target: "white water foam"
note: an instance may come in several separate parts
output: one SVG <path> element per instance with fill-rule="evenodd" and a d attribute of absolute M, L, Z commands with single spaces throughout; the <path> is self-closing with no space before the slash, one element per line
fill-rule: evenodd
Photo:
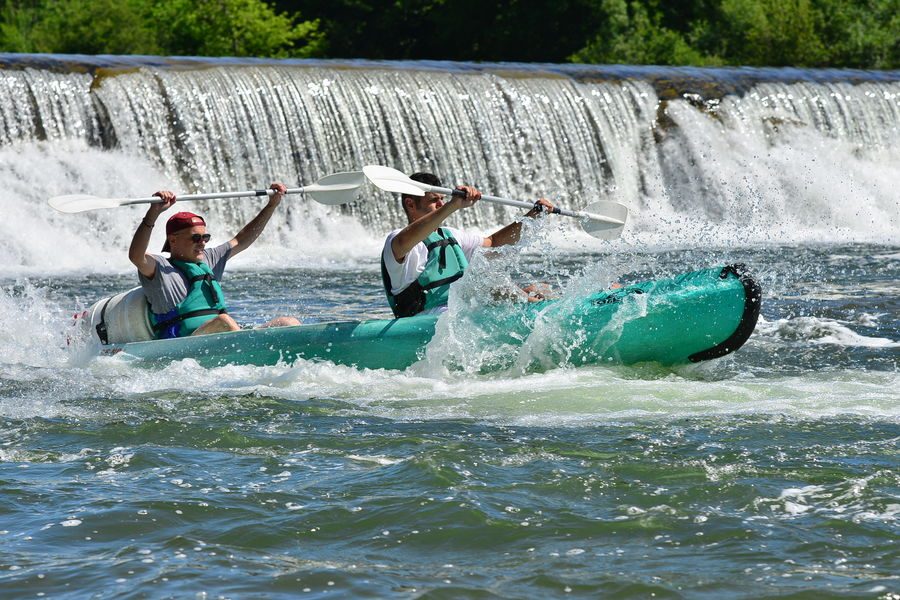
<path fill-rule="evenodd" d="M 60 317 L 60 308 L 47 299 L 47 288 L 36 286 L 26 280 L 14 288 L 0 288 L 0 368 L 5 369 L 21 366 L 47 367 L 64 365 L 67 361 L 65 329 L 66 325 Z"/>
<path fill-rule="evenodd" d="M 623 201 L 633 212 L 621 242 L 605 244 L 560 228 L 553 242 L 558 248 L 689 247 L 861 241 L 900 244 L 900 200 L 894 186 L 900 176 L 898 134 L 900 84 L 761 84 L 741 96 L 728 96 L 713 108 L 698 108 L 683 99 L 667 102 L 665 123 L 657 119 L 659 102 L 648 82 L 580 83 L 563 78 L 509 78 L 491 73 L 451 73 L 263 66 L 188 70 L 143 69 L 106 78 L 92 89 L 84 75 L 67 76 L 66 95 L 45 97 L 48 105 L 8 132 L 0 149 L 0 178 L 7 217 L 1 225 L 0 275 L 78 271 L 130 272 L 125 253 L 143 208 L 135 207 L 73 215 L 57 215 L 44 204 L 48 196 L 79 192 L 107 196 L 146 196 L 163 187 L 194 192 L 265 187 L 274 178 L 306 180 L 285 182 L 296 186 L 332 172 L 378 162 L 406 169 L 432 168 L 450 182 L 474 182 L 490 193 L 528 199 L 544 194 L 574 209 L 599 198 Z M 363 261 L 375 266 L 383 234 L 403 222 L 396 199 L 367 187 L 353 209 L 335 208 L 296 198 L 286 200 L 253 250 L 236 258 L 234 268 L 283 267 L 344 268 Z M 190 205 L 210 217 L 214 243 L 224 241 L 255 214 L 260 199 Z M 484 204 L 453 219 L 450 224 L 493 230 L 522 212 Z M 30 70 L 25 78 L 16 75 L 13 89 L 52 90 L 59 76 Z M 94 101 L 106 107 L 116 150 L 99 150 L 100 115 L 94 113 Z M 36 141 L 40 134 L 26 127 L 37 119 L 53 141 Z M 159 84 L 171 89 L 172 107 L 160 102 Z M 151 250 L 162 246 L 162 227 L 151 238 Z"/>
<path fill-rule="evenodd" d="M 138 209 L 126 208 L 69 215 L 58 213 L 46 204 L 51 196 L 78 193 L 89 193 L 101 196 L 128 196 L 162 187 L 165 183 L 149 162 L 114 152 L 103 152 L 89 147 L 82 141 L 59 141 L 55 142 L 23 142 L 0 148 L 0 187 L 3 191 L 4 218 L 0 223 L 0 232 L 5 242 L 0 249 L 0 275 L 45 274 L 76 270 L 104 271 L 124 269 L 127 264 L 127 247 L 136 222 L 140 219 Z"/>
<path fill-rule="evenodd" d="M 56 142 L 23 142 L 0 148 L 0 184 L 6 216 L 0 223 L 0 234 L 5 242 L 0 249 L 0 276 L 42 275 L 76 272 L 129 273 L 135 270 L 126 257 L 131 238 L 146 209 L 144 205 L 71 214 L 58 213 L 46 204 L 52 196 L 77 193 L 116 198 L 149 197 L 158 189 L 179 189 L 180 184 L 168 181 L 148 160 L 118 151 L 101 151 L 80 141 Z M 309 205 L 302 211 L 281 210 L 251 250 L 236 257 L 231 266 L 240 269 L 275 267 L 354 268 L 360 260 L 375 260 L 380 246 L 378 236 L 369 232 L 354 218 L 341 215 L 336 209 L 322 206 L 307 198 L 288 196 L 282 206 L 301 202 Z M 149 252 L 158 252 L 164 241 L 164 224 L 167 217 L 180 210 L 190 210 L 207 215 L 213 244 L 224 242 L 236 233 L 242 223 L 233 226 L 228 206 L 249 202 L 261 208 L 264 202 L 256 198 L 202 203 L 195 202 L 178 204 L 161 216 L 151 237 Z"/>
<path fill-rule="evenodd" d="M 777 498 L 760 497 L 754 499 L 751 506 L 754 510 L 783 519 L 792 519 L 805 514 L 813 513 L 826 516 L 833 519 L 857 522 L 874 521 L 895 522 L 900 512 L 900 504 L 893 502 L 891 497 L 884 497 L 882 502 L 873 502 L 865 497 L 871 493 L 867 489 L 872 480 L 893 475 L 888 471 L 879 471 L 867 476 L 843 479 L 823 485 L 810 485 L 799 488 L 784 488 Z M 872 509 L 881 506 L 881 511 Z"/>
<path fill-rule="evenodd" d="M 761 115 L 751 122 L 737 119 L 725 123 L 685 102 L 671 102 L 666 111 L 678 125 L 678 131 L 660 146 L 661 159 L 670 174 L 668 196 L 655 199 L 635 217 L 641 222 L 637 232 L 650 240 L 668 237 L 672 242 L 695 245 L 701 240 L 728 246 L 738 240 L 760 243 L 866 241 L 900 243 L 900 197 L 896 192 L 896 182 L 900 177 L 900 148 L 866 148 L 851 140 L 835 138 L 802 123 L 784 126 L 776 135 L 766 131 L 764 124 L 774 116 Z"/>
<path fill-rule="evenodd" d="M 657 369 L 654 374 L 622 368 L 591 367 L 575 369 L 558 369 L 535 375 L 490 377 L 456 373 L 441 377 L 424 377 L 413 372 L 369 371 L 323 363 L 298 362 L 294 366 L 252 367 L 242 365 L 200 370 L 193 360 L 180 361 L 158 370 L 139 369 L 117 358 L 98 360 L 87 369 L 57 376 L 78 376 L 79 384 L 59 391 L 61 400 L 83 397 L 121 399 L 103 409 L 129 412 L 131 404 L 152 401 L 157 410 L 183 415 L 187 411 L 216 411 L 220 401 L 194 407 L 198 398 L 233 398 L 272 397 L 299 403 L 329 397 L 345 404 L 338 412 L 402 420 L 474 419 L 480 421 L 531 426 L 589 426 L 618 421 L 732 415 L 816 418 L 849 415 L 897 419 L 900 415 L 894 391 L 900 384 L 899 374 L 851 371 L 828 372 L 817 378 L 789 377 L 759 379 L 727 373 L 719 381 Z M 16 405 L 17 417 L 30 410 L 42 416 L 73 411 L 67 403 L 27 408 L 27 402 Z M 703 367 L 708 370 L 727 369 L 725 365 Z M 0 402 L 0 412 L 9 410 Z"/>
<path fill-rule="evenodd" d="M 756 333 L 763 336 L 772 337 L 791 342 L 802 342 L 818 344 L 829 344 L 841 346 L 879 348 L 900 348 L 900 340 L 883 337 L 871 337 L 859 334 L 851 328 L 849 323 L 831 319 L 807 316 L 780 319 L 773 321 L 768 321 L 761 316 L 757 324 Z M 872 315 L 865 315 L 856 324 L 867 326 L 874 322 Z"/>
<path fill-rule="evenodd" d="M 222 410 L 221 402 L 252 402 L 254 397 L 272 397 L 299 403 L 331 398 L 343 404 L 337 412 L 399 420 L 473 419 L 498 424 L 581 427 L 634 420 L 679 418 L 687 416 L 735 415 L 814 418 L 850 415 L 877 418 L 900 419 L 896 390 L 900 388 L 900 373 L 857 370 L 829 370 L 815 375 L 759 377 L 739 366 L 739 356 L 671 370 L 656 366 L 559 368 L 532 375 L 515 371 L 480 375 L 473 372 L 415 368 L 406 371 L 362 370 L 325 363 L 300 361 L 291 366 L 227 366 L 205 370 L 189 359 L 154 368 L 141 367 L 119 356 L 70 362 L 59 343 L 61 332 L 34 313 L 24 334 L 21 329 L 0 339 L 0 379 L 5 382 L 0 399 L 0 415 L 15 418 L 87 417 L 119 420 L 136 409 L 175 414 Z M 23 300 L 0 296 L 0 314 L 9 315 L 22 310 Z M 29 292 L 36 313 L 46 312 L 48 305 L 40 306 L 40 292 Z M 760 336 L 770 336 L 764 324 Z"/>
<path fill-rule="evenodd" d="M 500 369 L 504 372 L 522 374 L 537 367 L 547 369 L 562 363 L 571 355 L 572 347 L 562 347 L 559 340 L 571 337 L 571 331 L 566 328 L 566 335 L 559 335 L 568 324 L 560 321 L 560 314 L 566 314 L 566 307 L 574 308 L 588 295 L 609 287 L 625 269 L 637 267 L 637 261 L 610 257 L 600 263 L 590 263 L 575 274 L 552 266 L 552 238 L 558 231 L 557 223 L 547 219 L 523 222 L 521 241 L 515 246 L 476 252 L 465 277 L 451 287 L 449 309 L 438 322 L 434 336 L 426 348 L 425 358 L 414 366 L 415 372 L 428 376 L 438 376 L 454 369 L 475 373 Z M 538 317 L 523 339 L 501 344 L 495 341 L 509 332 L 496 330 L 498 323 L 480 318 L 484 305 L 517 305 L 518 309 L 525 309 L 529 296 L 522 289 L 535 284 L 547 298 L 555 298 L 563 309 L 554 319 Z M 532 272 L 520 259 L 524 251 L 544 258 L 544 265 L 538 266 L 539 272 Z M 611 344 L 618 338 L 620 331 L 609 331 L 604 333 Z M 554 273 L 548 278 L 541 273 Z"/>

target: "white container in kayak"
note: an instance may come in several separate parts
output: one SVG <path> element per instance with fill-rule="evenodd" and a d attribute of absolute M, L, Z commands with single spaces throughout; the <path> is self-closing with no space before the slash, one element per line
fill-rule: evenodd
<path fill-rule="evenodd" d="M 137 287 L 111 297 L 102 299 L 89 308 L 84 322 L 89 325 L 92 338 L 103 344 L 115 344 L 131 342 L 153 340 L 154 336 L 149 318 L 148 303 L 141 287 Z"/>

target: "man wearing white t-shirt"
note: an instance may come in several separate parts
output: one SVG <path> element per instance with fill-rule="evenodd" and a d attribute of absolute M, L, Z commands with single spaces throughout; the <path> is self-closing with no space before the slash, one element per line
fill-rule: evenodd
<path fill-rule="evenodd" d="M 408 220 L 408 226 L 393 231 L 387 236 L 382 253 L 382 279 L 389 302 L 396 317 L 406 317 L 421 313 L 438 313 L 446 309 L 450 285 L 462 276 L 475 250 L 480 247 L 496 247 L 516 243 L 519 239 L 522 224 L 515 222 L 487 237 L 441 226 L 445 219 L 458 210 L 471 207 L 481 198 L 481 192 L 471 186 L 459 186 L 466 196 L 453 196 L 445 203 L 443 194 L 428 192 L 422 197 L 403 195 L 401 201 Z M 436 187 L 442 186 L 440 180 L 432 173 L 414 173 L 411 179 Z M 546 209 L 553 209 L 553 204 L 541 198 L 526 215 L 533 218 Z"/>

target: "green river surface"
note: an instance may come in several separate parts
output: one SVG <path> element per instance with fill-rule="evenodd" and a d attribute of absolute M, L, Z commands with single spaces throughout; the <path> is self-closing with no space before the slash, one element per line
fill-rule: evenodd
<path fill-rule="evenodd" d="M 652 365 L 557 368 L 545 372 L 476 374 L 479 361 L 490 360 L 491 348 L 465 348 L 466 371 L 444 371 L 433 359 L 403 372 L 365 371 L 323 363 L 201 369 L 191 359 L 148 370 L 115 357 L 91 358 L 87 349 L 65 349 L 66 321 L 73 311 L 134 284 L 131 274 L 6 277 L 0 283 L 0 596 L 7 598 L 887 598 L 900 599 L 900 457 L 900 376 L 900 247 L 887 245 L 802 245 L 720 250 L 650 250 L 623 255 L 564 254 L 551 262 L 526 254 L 520 274 L 542 277 L 570 294 L 589 284 L 667 275 L 727 262 L 745 262 L 765 290 L 761 318 L 749 342 L 735 354 L 709 363 L 673 368 Z M 259 324 L 275 314 L 297 314 L 309 322 L 386 316 L 376 262 L 330 269 L 230 270 L 224 285 L 239 322 Z M 461 344 L 436 337 L 428 351 L 432 357 Z"/>

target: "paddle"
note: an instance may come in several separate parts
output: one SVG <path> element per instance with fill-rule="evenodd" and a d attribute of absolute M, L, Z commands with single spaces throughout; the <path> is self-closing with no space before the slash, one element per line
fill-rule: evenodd
<path fill-rule="evenodd" d="M 313 184 L 302 187 L 287 189 L 286 194 L 308 193 L 317 202 L 328 205 L 337 205 L 351 202 L 356 199 L 356 191 L 364 183 L 365 179 L 361 171 L 332 174 L 322 178 Z M 55 196 L 47 201 L 50 206 L 63 213 L 72 213 L 140 204 L 152 204 L 164 202 L 158 197 L 134 198 L 105 198 L 82 194 Z M 189 201 L 274 195 L 274 189 L 256 190 L 186 195 L 177 197 L 178 202 Z"/>
<path fill-rule="evenodd" d="M 582 219 L 582 227 L 589 234 L 599 239 L 614 239 L 620 236 L 628 215 L 628 207 L 614 202 L 598 201 L 588 205 L 584 211 L 576 211 L 554 208 L 553 213 Z M 426 192 L 456 195 L 464 195 L 463 191 L 433 186 L 412 180 L 403 173 L 393 168 L 375 165 L 370 165 L 363 168 L 364 175 L 378 188 L 389 192 L 423 197 Z M 481 200 L 495 203 L 523 208 L 532 208 L 535 203 L 507 199 L 483 194 Z"/>

